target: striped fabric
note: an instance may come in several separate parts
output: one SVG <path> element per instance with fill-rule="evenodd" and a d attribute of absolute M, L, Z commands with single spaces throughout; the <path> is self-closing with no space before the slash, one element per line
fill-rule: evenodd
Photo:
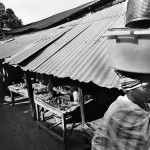
<path fill-rule="evenodd" d="M 150 111 L 149 107 L 145 107 L 148 109 L 146 110 L 145 110 L 141 108 L 128 99 L 127 96 L 119 96 L 117 100 L 111 104 L 107 111 L 102 119 L 99 120 L 99 127 L 98 127 L 92 140 L 92 150 L 150 150 Z"/>

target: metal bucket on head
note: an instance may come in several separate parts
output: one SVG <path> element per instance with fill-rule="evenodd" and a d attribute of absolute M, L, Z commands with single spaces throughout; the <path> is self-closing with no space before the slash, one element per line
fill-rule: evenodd
<path fill-rule="evenodd" d="M 127 6 L 126 19 L 126 27 L 137 28 L 149 28 L 150 26 L 150 0 L 128 0 Z"/>

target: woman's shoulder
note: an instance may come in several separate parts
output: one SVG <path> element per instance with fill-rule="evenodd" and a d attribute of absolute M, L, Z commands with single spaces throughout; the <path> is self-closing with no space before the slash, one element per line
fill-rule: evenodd
<path fill-rule="evenodd" d="M 129 105 L 130 106 L 132 102 L 128 99 L 126 95 L 124 96 L 120 96 L 110 105 L 118 107 L 124 107 Z"/>
<path fill-rule="evenodd" d="M 126 113 L 129 114 L 136 111 L 139 111 L 140 108 L 135 104 L 126 97 L 128 96 L 120 96 L 116 99 L 117 100 L 113 102 L 109 107 L 107 111 L 108 112 L 110 112 L 107 114 L 111 114 L 109 113 L 114 114 L 122 114 Z"/>

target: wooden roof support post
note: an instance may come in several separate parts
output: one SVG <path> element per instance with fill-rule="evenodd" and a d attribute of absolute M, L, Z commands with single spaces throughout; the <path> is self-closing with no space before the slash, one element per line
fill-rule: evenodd
<path fill-rule="evenodd" d="M 2 66 L 2 60 L 0 60 L 0 74 L 3 78 L 3 72 L 2 69 L 3 71 Z"/>
<path fill-rule="evenodd" d="M 2 60 L 0 60 L 0 73 L 4 81 L 5 79 L 6 81 L 6 71 L 3 64 L 2 65 Z M 4 73 L 5 71 L 5 75 Z"/>
<path fill-rule="evenodd" d="M 33 120 L 36 120 L 36 111 L 35 107 L 34 98 L 32 84 L 30 76 L 30 74 L 27 70 L 27 72 L 24 72 L 24 76 L 25 80 L 28 93 L 30 106 L 31 110 L 31 113 Z"/>
<path fill-rule="evenodd" d="M 78 91 L 80 96 L 79 97 L 79 101 L 81 114 L 82 123 L 83 127 L 85 123 L 85 118 L 84 105 L 84 98 L 83 91 L 79 86 Z"/>
<path fill-rule="evenodd" d="M 0 76 L 1 76 L 3 80 L 3 84 L 6 89 L 7 89 L 8 83 L 8 72 L 6 68 L 6 64 L 4 67 L 4 63 L 3 65 L 2 60 L 0 60 Z"/>

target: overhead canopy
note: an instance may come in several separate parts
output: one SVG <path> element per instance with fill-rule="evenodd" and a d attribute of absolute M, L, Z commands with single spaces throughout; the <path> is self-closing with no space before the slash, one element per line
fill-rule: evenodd
<path fill-rule="evenodd" d="M 57 39 L 72 27 L 68 27 L 68 28 L 58 30 L 52 29 L 50 29 L 46 31 L 37 32 L 33 34 L 28 34 L 21 36 L 13 38 L 7 42 L 0 45 L 0 59 L 12 56 L 16 58 L 16 62 L 18 60 L 17 56 L 20 55 L 18 56 L 28 57 L 35 53 L 35 52 L 39 50 L 50 43 L 51 43 Z"/>
<path fill-rule="evenodd" d="M 113 28 L 119 26 L 124 26 L 124 22 L 125 12 L 124 3 L 122 2 L 109 7 L 103 9 L 95 13 L 90 14 L 80 19 L 64 24 L 52 29 L 48 29 L 37 33 L 26 35 L 18 37 L 11 42 L 5 43 L 0 45 L 0 49 L 6 45 L 6 53 L 10 54 L 12 49 L 10 45 L 12 45 L 23 40 L 28 41 L 28 44 L 20 45 L 16 48 L 14 48 L 15 54 L 11 54 L 11 58 L 5 61 L 11 65 L 19 65 L 24 71 L 28 70 L 39 73 L 44 74 L 53 75 L 62 78 L 69 77 L 74 80 L 78 80 L 81 82 L 86 82 L 86 83 L 91 81 L 96 84 L 102 87 L 109 87 L 107 88 L 115 87 L 119 88 L 118 79 L 113 69 L 110 67 L 107 52 L 107 43 L 106 39 L 103 35 L 108 29 Z M 1 51 L 0 54 L 1 57 Z"/>

